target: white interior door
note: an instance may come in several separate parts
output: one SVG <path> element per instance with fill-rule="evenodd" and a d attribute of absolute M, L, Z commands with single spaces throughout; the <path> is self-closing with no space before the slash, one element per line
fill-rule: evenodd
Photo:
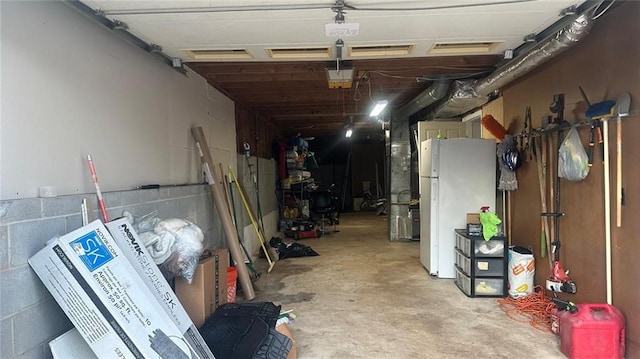
<path fill-rule="evenodd" d="M 482 113 L 482 109 L 481 109 L 462 117 L 462 123 L 466 124 L 466 133 L 468 138 L 482 138 L 482 127 L 481 123 Z"/>
<path fill-rule="evenodd" d="M 439 134 L 447 138 L 452 138 L 469 137 L 466 124 L 459 121 L 423 121 L 418 123 L 418 137 L 419 143 L 430 138 L 436 138 Z"/>

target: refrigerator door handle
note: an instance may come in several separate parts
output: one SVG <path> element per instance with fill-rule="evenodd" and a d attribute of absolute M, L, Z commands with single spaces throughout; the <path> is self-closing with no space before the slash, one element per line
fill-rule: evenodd
<path fill-rule="evenodd" d="M 431 181 L 431 200 L 432 202 L 436 202 L 437 200 L 437 181 Z"/>
<path fill-rule="evenodd" d="M 440 144 L 439 140 L 433 140 L 436 142 L 433 142 L 431 149 L 431 172 L 432 176 L 437 178 L 439 174 L 439 168 L 440 154 L 439 156 L 440 148 Z"/>

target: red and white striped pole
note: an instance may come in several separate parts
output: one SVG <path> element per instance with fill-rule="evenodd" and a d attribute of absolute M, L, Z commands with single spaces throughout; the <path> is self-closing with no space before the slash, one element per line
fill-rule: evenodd
<path fill-rule="evenodd" d="M 108 223 L 108 216 L 105 205 L 100 188 L 97 176 L 93 162 L 90 155 L 87 155 L 87 159 L 90 171 L 92 176 L 96 191 L 98 202 L 99 207 L 103 218 L 104 223 Z"/>

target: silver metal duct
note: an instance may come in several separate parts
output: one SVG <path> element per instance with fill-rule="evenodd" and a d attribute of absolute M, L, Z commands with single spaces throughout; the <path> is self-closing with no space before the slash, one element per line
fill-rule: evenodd
<path fill-rule="evenodd" d="M 445 97 L 450 87 L 450 81 L 435 81 L 432 85 L 399 109 L 392 111 L 389 142 L 387 146 L 389 175 L 388 202 L 388 219 L 389 241 L 408 240 L 404 224 L 410 223 L 409 200 L 412 198 L 406 198 L 406 194 L 411 194 L 411 155 L 409 117 L 415 113 L 429 106 Z"/>
<path fill-rule="evenodd" d="M 407 118 L 416 112 L 431 105 L 435 102 L 445 97 L 450 87 L 450 81 L 440 80 L 441 81 L 436 81 L 429 87 L 409 102 L 398 109 L 394 117 L 400 119 Z"/>
<path fill-rule="evenodd" d="M 454 117 L 465 113 L 487 102 L 489 94 L 520 77 L 571 47 L 584 38 L 592 26 L 594 21 L 592 17 L 585 11 L 553 36 L 542 42 L 535 48 L 505 65 L 484 79 L 478 80 L 456 82 L 455 87 L 448 100 L 433 111 L 432 117 Z"/>
<path fill-rule="evenodd" d="M 456 117 L 465 113 L 472 109 L 479 107 L 488 102 L 488 96 L 480 96 L 476 91 L 475 87 L 478 80 L 466 80 L 464 81 L 455 81 L 452 92 L 449 96 L 448 100 L 439 106 L 427 116 L 430 118 L 449 118 Z"/>
<path fill-rule="evenodd" d="M 535 68 L 541 64 L 561 53 L 574 45 L 580 40 L 586 36 L 594 21 L 585 14 L 581 14 L 567 26 L 558 32 L 555 37 L 549 39 L 536 48 L 511 62 L 503 68 L 484 79 L 480 80 L 475 87 L 476 92 L 481 96 L 485 96 L 507 84 Z"/>

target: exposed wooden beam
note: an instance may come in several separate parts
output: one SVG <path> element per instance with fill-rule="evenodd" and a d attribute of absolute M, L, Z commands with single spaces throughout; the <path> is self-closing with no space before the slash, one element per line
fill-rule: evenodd
<path fill-rule="evenodd" d="M 343 129 L 347 118 L 351 116 L 357 123 L 364 120 L 361 131 L 379 131 L 376 124 L 369 123 L 368 113 L 374 100 L 382 98 L 389 100 L 392 108 L 402 106 L 431 85 L 433 80 L 442 76 L 464 78 L 491 70 L 500 59 L 498 55 L 464 56 L 378 59 L 374 60 L 349 60 L 342 65 L 356 69 L 352 89 L 329 89 L 326 68 L 334 69 L 334 61 L 238 62 L 193 62 L 186 64 L 205 78 L 207 82 L 237 103 L 253 111 L 285 134 L 304 128 L 308 136 L 318 133 L 334 134 Z"/>

